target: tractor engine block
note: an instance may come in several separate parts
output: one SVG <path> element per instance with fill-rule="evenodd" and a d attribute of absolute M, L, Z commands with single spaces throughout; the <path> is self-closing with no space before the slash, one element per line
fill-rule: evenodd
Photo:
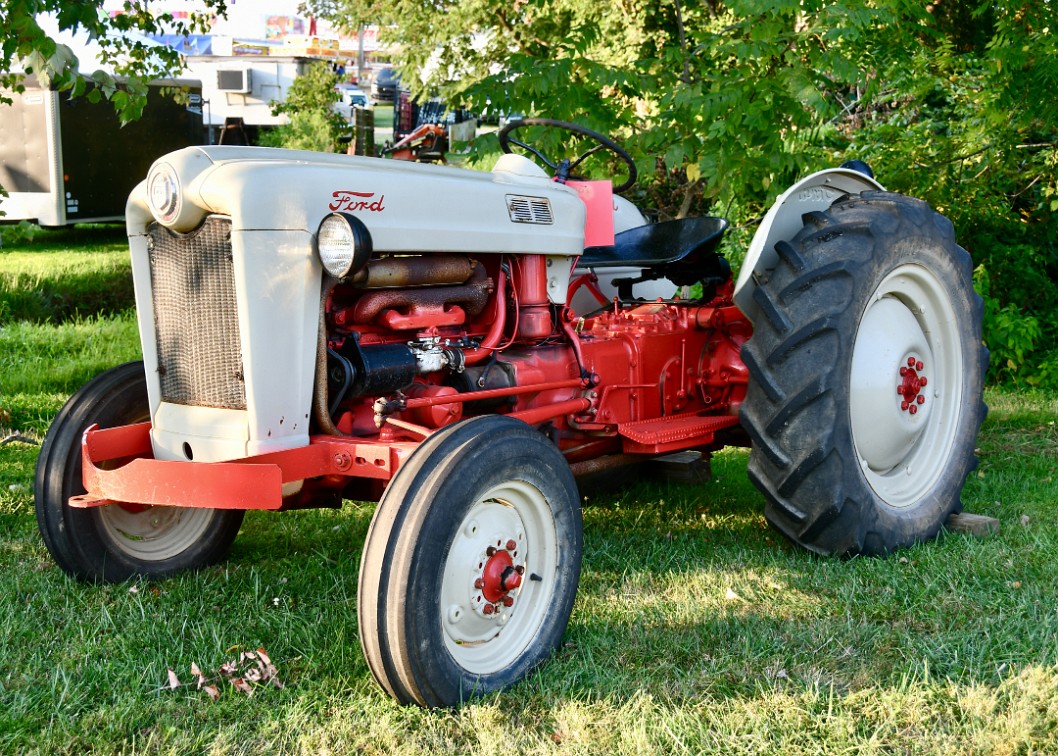
<path fill-rule="evenodd" d="M 710 303 L 675 300 L 618 303 L 585 319 L 547 300 L 546 264 L 541 256 L 475 259 L 460 254 L 376 259 L 354 277 L 333 287 L 326 308 L 328 407 L 337 433 L 360 436 L 376 434 L 386 416 L 433 430 L 476 414 L 526 412 L 584 398 L 583 410 L 551 421 L 565 436 L 613 435 L 621 424 L 693 412 L 735 415 L 745 394 L 747 375 L 738 355 L 742 344 L 751 334 L 751 324 L 732 303 L 730 281 L 721 285 Z"/>

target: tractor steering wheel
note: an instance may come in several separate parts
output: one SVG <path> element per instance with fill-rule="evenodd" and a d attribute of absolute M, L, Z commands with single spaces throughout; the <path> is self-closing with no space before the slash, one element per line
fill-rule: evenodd
<path fill-rule="evenodd" d="M 498 133 L 499 144 L 504 153 L 512 154 L 512 145 L 520 147 L 532 154 L 554 171 L 557 178 L 563 182 L 570 177 L 570 173 L 587 158 L 604 148 L 612 152 L 625 163 L 628 169 L 628 178 L 612 190 L 616 193 L 624 192 L 636 182 L 637 170 L 633 159 L 623 148 L 605 136 L 587 128 L 576 124 L 559 120 L 542 118 L 512 119 Z M 541 126 L 557 128 L 586 136 L 598 143 L 572 160 L 564 159 L 556 163 L 535 148 L 510 136 L 514 131 L 524 126 Z"/>

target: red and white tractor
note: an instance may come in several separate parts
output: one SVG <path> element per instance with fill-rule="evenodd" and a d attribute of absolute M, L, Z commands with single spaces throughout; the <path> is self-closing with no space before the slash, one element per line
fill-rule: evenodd
<path fill-rule="evenodd" d="M 952 225 L 921 201 L 886 192 L 864 171 L 842 168 L 815 173 L 780 196 L 756 234 L 736 284 L 717 247 L 727 222 L 710 216 L 652 223 L 606 184 L 570 178 L 589 154 L 607 149 L 626 163 L 630 175 L 615 191 L 631 187 L 636 169 L 626 152 L 603 136 L 563 121 L 513 121 L 499 135 L 505 153 L 491 172 L 340 155 L 235 147 L 193 147 L 161 157 L 129 199 L 127 216 L 143 361 L 114 367 L 82 387 L 59 412 L 43 445 L 36 473 L 36 512 L 44 541 L 59 566 L 78 579 L 110 581 L 163 576 L 223 559 L 247 510 L 337 506 L 343 499 L 380 500 L 364 545 L 358 588 L 358 632 L 373 676 L 398 701 L 448 706 L 521 680 L 559 645 L 574 603 L 583 547 L 578 477 L 678 451 L 752 445 L 748 474 L 764 495 L 767 520 L 793 541 L 820 554 L 881 554 L 934 536 L 959 504 L 984 412 L 980 298 L 972 291 L 970 257 L 955 241 Z M 596 144 L 574 159 L 551 160 L 516 131 L 530 127 L 571 130 Z"/>

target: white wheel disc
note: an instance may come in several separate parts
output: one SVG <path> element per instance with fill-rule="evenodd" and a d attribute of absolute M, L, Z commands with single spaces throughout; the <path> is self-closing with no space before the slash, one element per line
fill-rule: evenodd
<path fill-rule="evenodd" d="M 177 556 L 201 540 L 211 526 L 214 510 L 197 508 L 123 506 L 118 503 L 98 508 L 98 522 L 101 530 L 117 550 L 132 558 L 144 561 L 163 561 Z"/>
<path fill-rule="evenodd" d="M 490 674 L 509 666 L 530 646 L 543 624 L 552 602 L 558 561 L 558 549 L 556 525 L 545 497 L 535 486 L 523 481 L 512 480 L 491 489 L 473 505 L 462 522 L 451 545 L 443 569 L 440 610 L 446 648 L 461 667 L 473 674 Z"/>
<path fill-rule="evenodd" d="M 905 264 L 893 270 L 880 284 L 864 310 L 856 336 L 850 378 L 850 416 L 855 447 L 861 470 L 874 492 L 889 506 L 898 509 L 914 505 L 935 483 L 944 470 L 953 447 L 963 395 L 962 350 L 954 310 L 942 283 L 931 271 L 919 265 Z"/>

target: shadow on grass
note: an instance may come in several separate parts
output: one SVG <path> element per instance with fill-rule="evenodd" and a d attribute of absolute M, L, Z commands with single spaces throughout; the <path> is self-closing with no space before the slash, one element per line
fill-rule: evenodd
<path fill-rule="evenodd" d="M 5 266 L 6 272 L 0 276 L 0 323 L 18 321 L 59 324 L 80 318 L 101 315 L 106 316 L 125 311 L 134 306 L 134 295 L 127 253 L 117 265 L 112 261 L 86 270 L 72 269 L 68 261 L 77 259 L 77 253 L 93 254 L 101 252 L 115 253 L 127 244 L 123 226 L 88 225 L 36 232 L 27 238 L 21 238 L 0 248 L 0 262 L 4 253 L 19 253 L 19 259 L 38 260 L 37 255 L 58 257 L 63 261 L 55 265 L 53 270 L 41 270 L 39 265 L 31 264 L 20 271 L 18 262 Z M 4 230 L 9 237 L 10 227 Z"/>
<path fill-rule="evenodd" d="M 585 549 L 578 599 L 563 642 L 554 657 L 524 682 L 495 698 L 553 710 L 566 702 L 606 700 L 619 706 L 648 695 L 683 706 L 719 699 L 747 700 L 769 695 L 823 690 L 839 697 L 901 684 L 920 673 L 965 684 L 996 686 L 1006 670 L 1051 664 L 1058 653 L 1058 624 L 1053 607 L 1055 546 L 1041 534 L 1014 532 L 985 540 L 949 535 L 885 559 L 826 560 L 794 548 L 765 525 L 762 499 L 745 480 L 745 451 L 729 449 L 714 459 L 714 480 L 696 485 L 640 482 L 610 494 L 593 494 L 584 505 Z M 166 660 L 199 659 L 235 643 L 264 643 L 309 698 L 331 688 L 355 688 L 360 695 L 385 701 L 359 655 L 356 624 L 357 573 L 373 505 L 349 503 L 341 510 L 250 514 L 228 560 L 222 565 L 158 584 L 159 619 L 142 619 L 128 608 L 127 633 L 158 633 L 149 622 L 161 621 L 191 635 Z M 75 593 L 91 606 L 131 601 L 127 586 L 53 588 L 53 596 Z M 27 538 L 29 510 L 20 510 L 15 544 Z M 59 571 L 52 567 L 35 579 L 52 584 Z M 155 595 L 141 586 L 143 602 Z"/>
<path fill-rule="evenodd" d="M 123 312 L 134 306 L 134 295 L 131 274 L 129 270 L 114 270 L 77 274 L 68 274 L 59 279 L 43 279 L 32 289 L 20 287 L 11 289 L 0 280 L 0 321 L 24 321 L 57 324 L 92 316 L 109 316 Z"/>
<path fill-rule="evenodd" d="M 951 576 L 975 546 L 951 537 L 884 559 L 826 560 L 793 547 L 764 523 L 761 501 L 736 474 L 745 454 L 735 454 L 720 468 L 725 479 L 696 485 L 641 482 L 613 495 L 598 495 L 586 501 L 584 560 L 576 607 L 563 643 L 553 658 L 528 680 L 503 695 L 539 695 L 548 701 L 600 699 L 628 702 L 645 693 L 667 700 L 688 701 L 704 696 L 755 696 L 762 689 L 824 687 L 842 694 L 900 681 L 911 665 L 925 661 L 937 674 L 994 683 L 994 658 L 1011 656 L 1008 648 L 1023 628 L 998 621 L 1003 611 L 983 607 L 1005 601 L 991 585 L 955 601 L 961 578 Z M 229 579 L 242 575 L 277 586 L 288 574 L 299 604 L 306 608 L 325 603 L 339 580 L 348 601 L 354 601 L 360 553 L 373 509 L 371 504 L 348 505 L 342 512 L 250 515 L 225 571 Z M 322 574 L 310 580 L 299 577 L 308 561 Z M 251 591 L 255 582 L 247 580 L 242 590 Z"/>
<path fill-rule="evenodd" d="M 0 225 L 0 238 L 2 242 L 0 253 L 18 251 L 50 251 L 56 248 L 65 248 L 88 245 L 111 244 L 127 244 L 126 230 L 124 224 L 78 224 L 66 227 L 43 229 L 32 224 L 21 223 L 16 225 Z"/>

